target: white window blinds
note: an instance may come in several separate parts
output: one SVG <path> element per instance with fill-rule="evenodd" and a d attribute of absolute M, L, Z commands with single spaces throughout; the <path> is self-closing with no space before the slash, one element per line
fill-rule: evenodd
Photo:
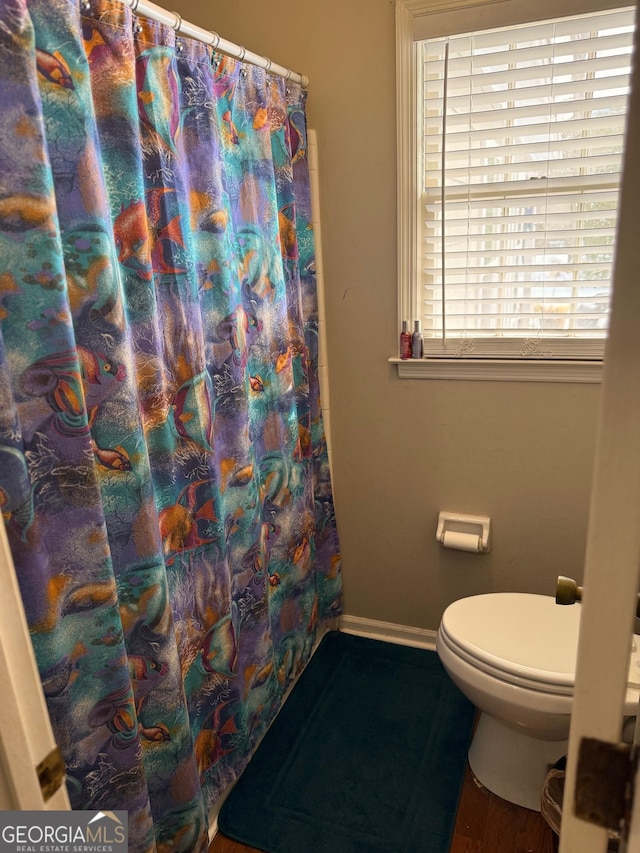
<path fill-rule="evenodd" d="M 632 44 L 634 10 L 630 8 L 418 42 L 423 88 L 423 190 L 421 198 L 419 308 L 425 334 L 425 354 L 489 356 L 599 357 L 606 334 Z"/>

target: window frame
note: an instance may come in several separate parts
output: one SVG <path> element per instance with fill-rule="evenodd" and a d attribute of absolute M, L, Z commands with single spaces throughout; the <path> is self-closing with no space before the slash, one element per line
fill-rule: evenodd
<path fill-rule="evenodd" d="M 397 179 L 398 241 L 398 307 L 397 330 L 405 318 L 412 324 L 417 314 L 417 276 L 419 229 L 417 210 L 422 193 L 419 181 L 422 152 L 421 116 L 415 71 L 419 39 L 492 28 L 623 7 L 626 0 L 545 0 L 538 0 L 533 10 L 530 0 L 396 0 Z M 399 378 L 527 381 L 597 383 L 602 378 L 602 355 L 594 355 L 593 359 L 572 359 L 569 347 L 566 358 L 544 359 L 533 346 L 531 355 L 505 359 L 488 356 L 466 358 L 463 351 L 451 357 L 432 355 L 423 359 L 407 360 L 392 356 L 390 363 L 397 364 Z"/>

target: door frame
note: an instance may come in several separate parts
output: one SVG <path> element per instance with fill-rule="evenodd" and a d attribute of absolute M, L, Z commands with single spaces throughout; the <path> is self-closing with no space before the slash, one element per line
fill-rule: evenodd
<path fill-rule="evenodd" d="M 620 200 L 609 334 L 605 352 L 598 432 L 587 536 L 582 612 L 559 853 L 598 853 L 607 849 L 607 830 L 574 816 L 576 769 L 579 747 L 583 738 L 595 738 L 612 743 L 620 742 L 624 699 L 627 686 L 629 658 L 637 604 L 640 554 L 640 156 L 640 70 L 636 61 L 633 71 L 626 133 L 625 158 Z M 637 816 L 640 811 L 640 796 L 636 787 L 633 822 L 627 853 L 640 853 L 640 831 Z M 636 25 L 635 56 L 640 59 L 639 39 Z"/>
<path fill-rule="evenodd" d="M 38 765 L 55 750 L 56 746 L 39 675 L 5 528 L 4 519 L 0 518 L 0 652 L 0 687 L 2 694 L 0 705 L 0 810 L 70 810 L 70 804 L 64 782 L 48 800 L 44 798 L 37 771 Z"/>

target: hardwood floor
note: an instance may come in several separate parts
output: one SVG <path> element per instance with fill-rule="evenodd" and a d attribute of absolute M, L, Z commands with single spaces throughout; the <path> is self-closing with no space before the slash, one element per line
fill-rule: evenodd
<path fill-rule="evenodd" d="M 243 845 L 229 839 L 219 833 L 218 833 L 209 848 L 209 853 L 262 853 L 254 848 Z"/>
<path fill-rule="evenodd" d="M 539 813 L 524 809 L 502 800 L 477 784 L 468 766 L 467 768 L 450 853 L 554 853 L 554 834 Z M 218 834 L 209 848 L 209 853 L 259 853 L 256 849 L 242 845 Z"/>
<path fill-rule="evenodd" d="M 540 814 L 514 805 L 503 800 L 478 785 L 467 765 L 462 795 L 458 811 L 450 853 L 554 853 L 554 834 Z"/>

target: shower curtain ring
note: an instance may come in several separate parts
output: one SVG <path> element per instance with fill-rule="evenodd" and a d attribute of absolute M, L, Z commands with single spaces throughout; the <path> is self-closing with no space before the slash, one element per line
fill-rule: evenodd
<path fill-rule="evenodd" d="M 210 31 L 215 40 L 212 42 L 211 47 L 215 50 L 219 44 L 221 39 L 221 38 L 218 33 L 214 31 Z"/>
<path fill-rule="evenodd" d="M 172 12 L 176 17 L 176 21 L 174 25 L 172 25 L 172 28 L 177 32 L 179 32 L 182 26 L 182 20 L 183 22 L 182 16 L 174 11 Z"/>
<path fill-rule="evenodd" d="M 132 0 L 130 8 L 132 13 L 133 15 L 136 11 L 138 7 L 140 0 Z"/>
<path fill-rule="evenodd" d="M 240 46 L 241 53 L 239 57 L 238 56 L 239 61 L 243 61 L 247 51 L 246 52 L 246 48 L 244 46 Z"/>
<path fill-rule="evenodd" d="M 287 72 L 285 76 L 285 81 L 289 81 L 293 73 L 291 69 L 287 68 Z"/>
<path fill-rule="evenodd" d="M 265 57 L 264 58 L 266 62 L 265 69 L 265 70 L 268 74 L 270 71 L 272 66 L 272 62 L 269 58 Z"/>

